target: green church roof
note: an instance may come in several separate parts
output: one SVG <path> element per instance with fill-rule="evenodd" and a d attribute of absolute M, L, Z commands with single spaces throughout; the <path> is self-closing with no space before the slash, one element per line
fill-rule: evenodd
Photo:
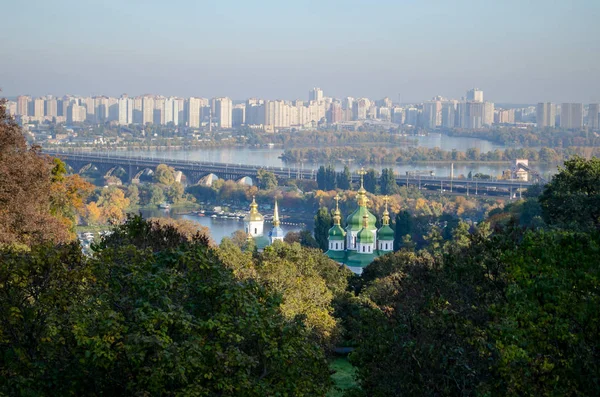
<path fill-rule="evenodd" d="M 376 218 L 367 208 L 363 206 L 359 206 L 354 212 L 347 217 L 346 223 L 349 230 L 358 230 L 362 229 L 363 217 L 366 214 L 368 217 L 368 225 L 370 229 L 374 229 L 376 222 Z"/>
<path fill-rule="evenodd" d="M 389 225 L 384 225 L 379 229 L 378 234 L 378 239 L 384 241 L 394 240 L 394 232 Z"/>
<path fill-rule="evenodd" d="M 329 239 L 332 240 L 344 240 L 346 235 L 346 232 L 342 229 L 340 225 L 334 225 L 329 231 Z"/>
<path fill-rule="evenodd" d="M 357 240 L 359 243 L 366 244 L 373 244 L 374 242 L 374 236 L 372 231 L 365 228 L 363 228 L 357 235 Z"/>
<path fill-rule="evenodd" d="M 347 266 L 354 267 L 358 267 L 363 268 L 367 266 L 376 259 L 380 255 L 377 251 L 373 253 L 366 253 L 350 252 L 345 263 Z"/>
<path fill-rule="evenodd" d="M 262 250 L 269 245 L 270 245 L 270 240 L 267 236 L 261 235 L 263 236 L 258 236 L 253 238 L 256 246 L 259 251 Z"/>
<path fill-rule="evenodd" d="M 337 262 L 341 263 L 345 263 L 347 259 L 347 254 L 345 250 L 340 251 L 328 250 L 325 254 L 331 259 Z"/>

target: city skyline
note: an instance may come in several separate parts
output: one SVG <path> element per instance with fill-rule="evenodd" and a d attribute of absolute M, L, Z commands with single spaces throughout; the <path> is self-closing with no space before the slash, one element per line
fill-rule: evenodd
<path fill-rule="evenodd" d="M 36 97 L 20 95 L 6 104 L 9 114 L 16 116 L 19 122 L 69 123 L 86 122 L 98 123 L 115 122 L 119 125 L 139 124 L 180 125 L 194 129 L 205 127 L 210 131 L 214 128 L 222 130 L 245 126 L 272 132 L 293 128 L 313 128 L 327 124 L 338 128 L 355 129 L 363 122 L 378 122 L 389 127 L 404 125 L 431 130 L 441 127 L 446 128 L 480 129 L 498 125 L 536 126 L 540 128 L 559 126 L 568 129 L 579 129 L 585 126 L 597 130 L 600 108 L 599 104 L 541 102 L 534 106 L 514 107 L 497 106 L 484 96 L 484 91 L 479 88 L 470 88 L 460 100 L 437 96 L 428 101 L 410 104 L 400 104 L 387 97 L 380 99 L 347 97 L 333 98 L 326 95 L 324 89 L 314 87 L 308 91 L 308 101 L 252 98 L 236 103 L 229 97 L 204 98 L 200 97 L 168 97 L 150 94 L 132 97 L 124 94 L 119 97 L 99 96 L 49 96 Z"/>
<path fill-rule="evenodd" d="M 534 104 L 541 101 L 590 103 L 600 101 L 600 80 L 588 77 L 600 74 L 600 28 L 596 22 L 600 16 L 600 3 L 593 0 L 567 2 L 529 1 L 477 2 L 473 1 L 437 2 L 382 1 L 375 4 L 358 1 L 302 2 L 294 5 L 265 0 L 259 4 L 235 1 L 210 3 L 181 0 L 173 3 L 108 0 L 100 4 L 60 0 L 53 2 L 34 0 L 25 7 L 20 2 L 10 2 L 2 7 L 6 17 L 0 35 L 0 53 L 6 54 L 0 67 L 0 86 L 3 96 L 58 94 L 119 96 L 123 91 L 135 96 L 156 91 L 166 96 L 228 96 L 235 99 L 251 97 L 284 98 L 304 97 L 304 86 L 322 86 L 331 96 L 388 97 L 402 103 L 420 102 L 437 95 L 461 97 L 465 87 L 484 87 L 488 96 L 498 103 Z"/>

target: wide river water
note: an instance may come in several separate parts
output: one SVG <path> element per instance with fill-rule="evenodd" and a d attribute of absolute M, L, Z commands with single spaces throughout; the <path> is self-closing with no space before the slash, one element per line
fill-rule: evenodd
<path fill-rule="evenodd" d="M 317 170 L 321 164 L 306 163 L 302 164 L 288 163 L 282 161 L 280 157 L 284 151 L 279 148 L 218 147 L 220 148 L 200 148 L 184 150 L 119 151 L 118 155 L 129 156 L 149 156 L 157 158 L 190 160 L 238 164 L 256 165 L 261 166 L 303 168 L 308 171 Z M 427 136 L 409 137 L 418 141 L 417 146 L 432 148 L 438 147 L 448 151 L 454 150 L 465 151 L 470 148 L 477 148 L 483 153 L 497 149 L 503 150 L 509 147 L 500 145 L 482 139 L 463 137 L 452 137 L 440 134 L 431 134 Z M 454 176 L 466 175 L 470 172 L 486 174 L 496 177 L 501 176 L 503 171 L 511 167 L 506 163 L 473 163 L 461 162 L 454 164 Z M 377 168 L 392 167 L 398 174 L 403 175 L 408 171 L 434 171 L 437 176 L 451 176 L 451 165 L 447 163 L 442 164 L 434 162 L 423 162 L 416 164 L 392 164 L 373 167 Z M 532 167 L 538 171 L 544 176 L 549 176 L 557 172 L 557 164 L 536 164 Z M 349 166 L 351 170 L 358 170 L 362 165 L 351 162 Z M 336 169 L 343 169 L 343 164 L 337 164 Z"/>
<path fill-rule="evenodd" d="M 212 218 L 209 216 L 200 216 L 191 213 L 187 210 L 172 209 L 168 211 L 157 209 L 141 209 L 140 212 L 144 218 L 157 217 L 157 218 L 168 217 L 176 219 L 187 219 L 195 222 L 210 229 L 211 236 L 215 242 L 219 243 L 223 237 L 230 237 L 235 231 L 244 229 L 244 224 L 242 220 L 234 219 Z M 291 231 L 298 231 L 302 230 L 302 226 L 296 226 L 281 224 L 281 228 L 285 234 Z M 265 234 L 269 233 L 272 227 L 271 222 L 265 222 L 264 226 Z M 270 214 L 269 212 L 258 208 L 265 215 Z"/>

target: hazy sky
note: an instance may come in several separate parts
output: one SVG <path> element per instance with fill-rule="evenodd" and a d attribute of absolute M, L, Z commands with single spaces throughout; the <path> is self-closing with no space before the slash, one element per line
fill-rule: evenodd
<path fill-rule="evenodd" d="M 273 99 L 307 99 L 309 88 L 320 86 L 328 97 L 365 96 L 377 99 L 385 96 L 404 102 L 425 100 L 435 95 L 460 98 L 470 86 L 484 89 L 485 98 L 497 102 L 532 103 L 540 101 L 600 101 L 600 0 L 368 0 L 294 0 L 212 0 L 14 0 L 2 2 L 0 18 L 0 87 L 5 95 L 29 94 L 134 95 L 146 93 L 186 96 L 228 96 L 239 99 L 255 96 Z"/>

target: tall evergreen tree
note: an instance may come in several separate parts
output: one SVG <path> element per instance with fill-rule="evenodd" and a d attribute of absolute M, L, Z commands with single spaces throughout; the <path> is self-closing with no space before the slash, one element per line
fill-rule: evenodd
<path fill-rule="evenodd" d="M 408 235 L 412 237 L 413 229 L 413 220 L 411 215 L 408 211 L 404 210 L 396 215 L 395 230 L 395 239 L 396 251 L 402 247 L 402 243 L 404 236 Z"/>
<path fill-rule="evenodd" d="M 332 190 L 336 189 L 336 172 L 333 166 L 334 165 L 328 165 L 325 171 L 326 178 L 325 176 L 326 183 L 325 184 L 326 190 Z"/>
<path fill-rule="evenodd" d="M 320 166 L 318 171 L 317 174 L 317 183 L 318 189 L 322 190 L 326 190 L 326 170 L 324 166 Z"/>
<path fill-rule="evenodd" d="M 366 173 L 364 177 L 364 188 L 369 192 L 374 194 L 376 193 L 378 176 L 376 171 L 375 170 L 371 168 Z"/>
<path fill-rule="evenodd" d="M 351 174 L 349 169 L 348 166 L 344 166 L 344 170 L 342 172 L 337 174 L 337 186 L 338 188 L 343 190 L 347 190 L 351 189 Z"/>
<path fill-rule="evenodd" d="M 326 207 L 321 207 L 315 217 L 314 236 L 319 246 L 323 251 L 327 251 L 328 247 L 328 235 L 329 229 L 333 226 L 332 217 L 329 211 Z"/>
<path fill-rule="evenodd" d="M 390 195 L 396 193 L 398 188 L 395 177 L 394 172 L 392 168 L 384 168 L 382 172 L 380 180 L 380 186 L 381 194 Z"/>

